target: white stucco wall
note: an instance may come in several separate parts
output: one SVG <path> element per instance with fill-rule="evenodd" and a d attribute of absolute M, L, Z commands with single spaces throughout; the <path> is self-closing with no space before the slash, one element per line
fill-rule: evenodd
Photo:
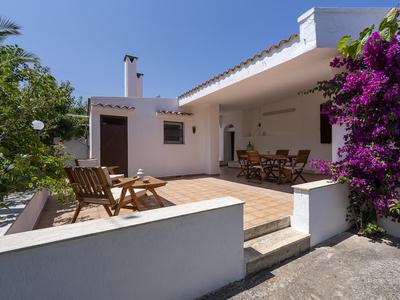
<path fill-rule="evenodd" d="M 340 157 L 338 155 L 338 149 L 343 147 L 345 142 L 344 138 L 343 138 L 346 133 L 347 133 L 345 125 L 339 126 L 338 124 L 334 124 L 332 127 L 332 160 L 333 162 L 337 162 L 343 160 L 344 156 Z"/>
<path fill-rule="evenodd" d="M 153 176 L 163 176 L 197 174 L 219 174 L 219 118 L 218 105 L 212 106 L 201 106 L 182 109 L 178 107 L 178 101 L 174 98 L 118 98 L 92 97 L 92 103 L 115 104 L 135 107 L 135 110 L 130 110 L 114 108 L 92 107 L 91 121 L 91 157 L 100 157 L 100 115 L 119 115 L 128 117 L 128 175 L 135 174 L 140 167 L 147 174 Z M 184 123 L 184 144 L 164 144 L 163 137 L 163 127 L 164 121 L 175 121 Z M 156 116 L 156 110 L 165 110 L 191 112 L 195 115 L 188 117 L 184 116 L 162 115 Z M 192 126 L 196 126 L 196 133 L 192 134 Z"/>
<path fill-rule="evenodd" d="M 311 9 L 298 18 L 298 22 L 300 23 L 300 36 L 303 41 L 314 46 L 327 48 L 332 47 L 336 47 L 339 40 L 346 35 L 350 35 L 355 38 L 358 38 L 360 31 L 372 24 L 378 25 L 382 18 L 386 15 L 390 8 L 368 8 L 364 7 L 346 8 L 322 8 L 316 7 Z"/>
<path fill-rule="evenodd" d="M 206 105 L 202 107 L 204 110 L 205 123 L 204 125 L 206 129 L 204 139 L 205 137 L 205 156 L 206 174 L 214 175 L 219 174 L 219 107 L 218 103 L 213 105 Z"/>
<path fill-rule="evenodd" d="M 294 206 L 293 215 L 291 219 L 291 224 L 292 228 L 311 235 L 311 247 L 324 241 L 350 228 L 350 223 L 346 221 L 347 208 L 348 204 L 348 186 L 339 184 L 326 180 L 312 182 L 293 186 L 294 188 Z"/>
<path fill-rule="evenodd" d="M 220 116 L 222 130 L 220 138 L 221 138 L 221 144 L 223 144 L 222 161 L 227 164 L 230 160 L 229 156 L 230 150 L 230 138 L 227 139 L 228 132 L 227 131 L 227 126 L 233 125 L 235 129 L 235 150 L 234 157 L 236 161 L 237 159 L 236 150 L 241 150 L 246 149 L 247 142 L 244 146 L 245 140 L 242 136 L 242 111 L 238 111 L 233 113 L 227 114 Z"/>
<path fill-rule="evenodd" d="M 84 159 L 85 158 L 89 158 L 89 148 L 85 143 L 84 139 L 82 138 L 80 139 L 73 139 L 69 141 L 64 141 L 66 149 L 66 153 L 67 151 L 71 156 Z M 68 162 L 68 164 L 73 165 L 75 165 L 75 162 L 73 160 Z M 56 142 L 60 142 L 61 138 L 55 138 L 54 141 Z"/>
<path fill-rule="evenodd" d="M 19 214 L 15 221 L 14 221 L 5 234 L 13 234 L 33 230 L 33 229 L 38 221 L 38 219 L 42 212 L 47 201 L 49 195 L 49 191 L 43 188 L 41 191 L 37 190 L 33 196 L 27 204 Z"/>
<path fill-rule="evenodd" d="M 157 299 L 194 299 L 245 276 L 245 265 L 243 248 L 243 202 L 234 198 L 222 198 L 114 217 L 78 223 L 0 237 L 0 281 L 1 299 L 140 299 L 146 300 Z"/>
<path fill-rule="evenodd" d="M 311 235 L 311 247 L 324 241 L 350 228 L 350 223 L 346 221 L 347 209 L 349 202 L 348 196 L 349 192 L 348 186 L 344 184 L 340 184 L 327 180 L 319 181 L 301 184 L 293 186 L 294 190 L 294 206 L 293 215 L 291 218 L 291 224 L 292 228 Z M 400 223 L 392 223 L 390 219 L 383 218 L 378 220 L 378 225 L 387 231 L 388 234 L 398 237 L 400 237 Z"/>
<path fill-rule="evenodd" d="M 289 149 L 291 154 L 297 154 L 298 150 L 307 149 L 311 149 L 309 160 L 316 159 L 324 159 L 331 160 L 332 144 L 320 144 L 320 104 L 325 101 L 321 95 L 317 94 L 303 95 L 295 98 L 266 105 L 259 108 L 251 109 L 224 115 L 222 117 L 222 126 L 229 124 L 233 124 L 236 130 L 235 141 L 235 150 L 245 149 L 250 140 L 255 149 L 264 154 L 268 148 L 271 154 L 275 153 L 277 149 Z M 295 111 L 286 113 L 263 116 L 263 112 L 270 112 L 282 110 L 295 107 Z M 261 123 L 261 128 L 257 127 L 259 122 Z M 308 165 L 306 170 L 312 170 Z"/>

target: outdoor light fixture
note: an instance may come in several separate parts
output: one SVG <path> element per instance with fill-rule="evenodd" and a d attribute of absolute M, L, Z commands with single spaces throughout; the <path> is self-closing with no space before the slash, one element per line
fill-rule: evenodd
<path fill-rule="evenodd" d="M 34 120 L 31 125 L 34 130 L 41 131 L 44 127 L 44 123 L 40 121 L 36 120 Z"/>

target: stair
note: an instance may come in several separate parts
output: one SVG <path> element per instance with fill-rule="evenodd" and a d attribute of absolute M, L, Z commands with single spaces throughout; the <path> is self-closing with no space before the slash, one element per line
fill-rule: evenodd
<path fill-rule="evenodd" d="M 244 245 L 244 254 L 246 262 L 246 276 L 256 273 L 273 265 L 276 264 L 307 250 L 310 248 L 310 235 L 293 229 L 290 226 L 290 217 L 288 216 L 283 218 L 262 224 L 246 229 L 244 233 L 245 240 Z"/>

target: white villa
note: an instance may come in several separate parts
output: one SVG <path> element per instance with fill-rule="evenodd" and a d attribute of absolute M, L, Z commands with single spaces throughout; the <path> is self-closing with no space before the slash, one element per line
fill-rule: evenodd
<path fill-rule="evenodd" d="M 320 105 L 326 101 L 321 94 L 298 95 L 299 91 L 313 88 L 319 80 L 330 79 L 339 70 L 330 68 L 329 62 L 340 54 L 336 48 L 338 42 L 345 34 L 358 37 L 359 31 L 372 24 L 378 24 L 390 8 L 312 8 L 298 18 L 299 33 L 288 33 L 274 45 L 175 98 L 143 98 L 143 74 L 137 73 L 137 57 L 125 55 L 125 97 L 91 97 L 88 104 L 90 123 L 90 157 L 99 158 L 102 165 L 119 165 L 120 171 L 131 177 L 140 167 L 148 176 L 161 177 L 201 174 L 219 174 L 221 165 L 234 165 L 236 150 L 244 150 L 249 142 L 263 154 L 268 148 L 272 154 L 278 149 L 289 149 L 292 155 L 303 149 L 311 149 L 310 159 L 336 160 L 336 150 L 343 142 L 343 128 L 326 126 L 321 119 Z M 228 196 L 121 215 L 32 231 L 44 208 L 49 192 L 44 188 L 18 207 L 22 212 L 16 218 L 12 235 L 0 230 L 0 299 L 194 299 L 246 276 L 246 264 L 254 262 L 245 253 L 261 254 L 249 244 L 254 234 L 267 234 L 266 223 L 243 230 L 244 201 Z M 294 185 L 293 214 L 274 221 L 268 233 L 288 226 L 302 235 L 301 242 L 291 239 L 286 248 L 280 247 L 286 258 L 316 245 L 348 229 L 350 225 L 345 219 L 348 203 L 348 187 L 329 180 L 321 180 L 308 183 Z M 385 219 L 377 221 L 389 234 L 400 237 L 400 226 Z M 234 182 L 241 190 L 257 188 Z M 193 192 L 182 195 L 192 200 Z"/>
<path fill-rule="evenodd" d="M 137 57 L 125 56 L 125 97 L 92 97 L 90 105 L 90 157 L 100 157 L 103 165 L 126 165 L 125 174 L 132 175 L 140 168 L 155 176 L 166 176 L 196 174 L 218 174 L 220 162 L 225 165 L 236 159 L 236 150 L 245 149 L 249 142 L 262 154 L 268 149 L 273 153 L 278 149 L 290 149 L 290 154 L 296 154 L 299 149 L 311 149 L 310 159 L 318 158 L 331 160 L 342 140 L 343 132 L 338 128 L 333 128 L 333 139 L 329 136 L 330 128 L 323 129 L 321 124 L 320 105 L 325 102 L 321 94 L 298 95 L 299 91 L 315 87 L 317 80 L 329 79 L 339 70 L 330 68 L 329 62 L 340 54 L 336 48 L 338 41 L 345 35 L 358 36 L 359 31 L 373 23 L 377 24 L 387 12 L 388 8 L 312 8 L 298 18 L 299 32 L 290 35 L 263 51 L 175 98 L 142 98 L 142 74 L 137 73 Z M 321 137 L 321 130 L 328 129 L 328 136 Z"/>

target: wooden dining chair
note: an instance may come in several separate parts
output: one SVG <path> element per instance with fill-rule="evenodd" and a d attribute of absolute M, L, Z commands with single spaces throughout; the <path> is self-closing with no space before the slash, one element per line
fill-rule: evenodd
<path fill-rule="evenodd" d="M 253 150 L 251 151 L 246 151 L 246 153 L 248 157 L 248 161 L 250 165 L 252 172 L 251 170 L 251 175 L 248 181 L 252 182 L 257 182 L 251 180 L 255 177 L 256 177 L 260 180 L 260 184 L 266 180 L 269 176 L 271 174 L 272 168 L 270 164 L 266 164 L 262 161 L 260 156 L 257 150 Z"/>
<path fill-rule="evenodd" d="M 294 185 L 298 177 L 300 177 L 305 181 L 303 182 L 307 182 L 307 180 L 302 176 L 302 172 L 308 160 L 309 155 L 311 150 L 299 150 L 296 157 L 294 162 L 288 161 L 285 164 L 282 168 L 282 172 L 284 173 L 285 177 L 285 179 L 282 184 L 286 183 L 289 179 Z"/>
<path fill-rule="evenodd" d="M 247 157 L 246 150 L 236 150 L 237 155 L 239 164 L 241 169 L 237 176 L 238 177 L 242 175 L 244 175 L 247 180 L 249 176 L 249 164 L 247 160 Z"/>
<path fill-rule="evenodd" d="M 117 216 L 122 208 L 131 209 L 137 208 L 137 203 L 141 201 L 146 195 L 146 189 L 135 189 L 132 187 L 135 181 L 140 178 L 135 178 L 126 182 L 113 184 L 106 167 L 94 167 L 90 168 L 77 166 L 73 167 L 68 166 L 64 168 L 68 178 L 69 183 L 75 194 L 78 201 L 78 205 L 72 218 L 71 223 L 75 222 L 82 207 L 91 204 L 102 205 L 109 216 Z M 114 209 L 114 214 L 110 211 Z"/>

